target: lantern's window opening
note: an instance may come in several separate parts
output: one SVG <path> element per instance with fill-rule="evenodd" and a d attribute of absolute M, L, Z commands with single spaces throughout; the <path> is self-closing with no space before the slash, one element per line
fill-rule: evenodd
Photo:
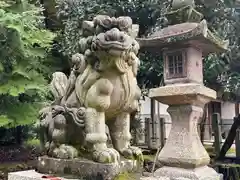
<path fill-rule="evenodd" d="M 186 67 L 187 65 L 187 54 L 186 50 L 182 49 L 181 50 L 173 51 L 169 51 L 164 53 L 165 65 L 165 67 L 166 79 L 183 78 L 187 77 Z"/>
<path fill-rule="evenodd" d="M 183 74 L 183 57 L 181 52 L 179 53 L 175 53 L 167 55 L 168 64 L 168 68 L 169 76 L 171 77 L 175 77 L 182 76 Z"/>

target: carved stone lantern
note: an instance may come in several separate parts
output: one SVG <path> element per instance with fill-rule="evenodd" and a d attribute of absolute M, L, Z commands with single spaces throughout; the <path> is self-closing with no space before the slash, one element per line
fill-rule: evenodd
<path fill-rule="evenodd" d="M 164 74 L 165 86 L 157 88 L 151 89 L 149 95 L 152 98 L 162 103 L 169 105 L 168 111 L 171 116 L 172 124 L 170 134 L 165 145 L 159 155 L 158 159 L 163 166 L 155 172 L 155 179 L 186 180 L 218 180 L 222 177 L 216 171 L 208 166 L 210 159 L 208 154 L 202 144 L 199 137 L 197 129 L 197 125 L 203 114 L 203 108 L 206 103 L 216 98 L 216 92 L 208 88 L 203 85 L 203 57 L 211 53 L 217 53 L 227 50 L 228 41 L 223 41 L 209 30 L 207 24 L 206 20 L 202 20 L 202 15 L 194 9 L 194 0 L 174 0 L 172 6 L 172 11 L 167 15 L 170 25 L 153 34 L 149 37 L 145 39 L 139 39 L 141 48 L 156 53 L 160 52 L 163 56 L 164 60 Z"/>

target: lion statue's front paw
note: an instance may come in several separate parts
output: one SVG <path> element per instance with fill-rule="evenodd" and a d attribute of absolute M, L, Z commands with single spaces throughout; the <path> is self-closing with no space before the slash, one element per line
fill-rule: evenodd
<path fill-rule="evenodd" d="M 57 148 L 56 147 L 53 151 L 53 157 L 63 159 L 73 159 L 77 157 L 78 157 L 78 153 L 77 149 L 71 146 L 70 146 L 63 144 L 61 145 Z"/>
<path fill-rule="evenodd" d="M 115 149 L 111 148 L 105 148 L 107 149 L 97 150 L 93 152 L 93 156 L 94 160 L 100 163 L 112 163 L 119 162 L 120 160 L 120 154 Z"/>
<path fill-rule="evenodd" d="M 125 148 L 120 151 L 120 152 L 125 158 L 129 159 L 133 159 L 137 160 L 141 162 L 143 162 L 144 158 L 143 157 L 142 150 L 139 148 L 134 146 L 130 146 L 127 148 Z"/>

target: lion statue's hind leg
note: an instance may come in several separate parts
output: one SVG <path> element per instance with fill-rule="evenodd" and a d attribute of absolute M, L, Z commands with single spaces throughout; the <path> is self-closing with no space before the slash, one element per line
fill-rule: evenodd
<path fill-rule="evenodd" d="M 137 147 L 133 146 L 130 145 L 131 136 L 130 131 L 130 114 L 128 113 L 123 112 L 118 115 L 115 120 L 109 121 L 108 124 L 110 132 L 112 142 L 115 149 L 122 155 L 126 158 L 129 159 L 135 159 L 139 161 L 143 161 L 143 157 L 141 149 Z"/>

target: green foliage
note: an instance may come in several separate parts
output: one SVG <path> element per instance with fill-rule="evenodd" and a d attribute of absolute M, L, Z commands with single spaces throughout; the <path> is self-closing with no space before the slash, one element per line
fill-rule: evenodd
<path fill-rule="evenodd" d="M 141 67 L 140 65 L 138 76 L 137 75 L 138 82 L 143 90 L 147 89 L 151 87 L 158 87 L 163 85 L 163 60 L 162 56 L 158 55 L 154 55 L 148 52 L 143 52 L 139 54 L 139 58 L 141 59 Z"/>
<path fill-rule="evenodd" d="M 51 66 L 46 65 L 51 61 L 48 55 L 51 48 L 53 39 L 56 35 L 44 28 L 42 13 L 43 9 L 33 4 L 26 0 L 22 0 L 21 2 L 9 1 L 0 1 L 0 122 L 1 120 L 0 126 L 10 127 L 20 125 L 26 125 L 32 123 L 36 120 L 36 116 L 40 106 L 40 103 L 44 98 L 48 91 L 47 86 L 47 75 L 51 70 Z"/>
<path fill-rule="evenodd" d="M 240 70 L 239 61 L 240 53 L 239 55 L 240 32 L 239 23 L 240 17 L 235 0 L 215 1 L 216 2 L 210 1 L 208 2 L 206 0 L 202 1 L 197 1 L 198 10 L 203 13 L 209 24 L 210 29 L 221 36 L 225 39 L 228 39 L 230 43 L 229 47 L 229 51 L 220 55 L 211 55 L 205 58 L 204 71 L 205 84 L 210 87 L 216 89 L 222 93 L 222 98 L 226 99 L 237 100 L 240 93 Z"/>
<path fill-rule="evenodd" d="M 35 138 L 31 138 L 33 139 L 29 139 L 25 141 L 24 145 L 27 147 L 40 147 L 40 140 Z"/>

